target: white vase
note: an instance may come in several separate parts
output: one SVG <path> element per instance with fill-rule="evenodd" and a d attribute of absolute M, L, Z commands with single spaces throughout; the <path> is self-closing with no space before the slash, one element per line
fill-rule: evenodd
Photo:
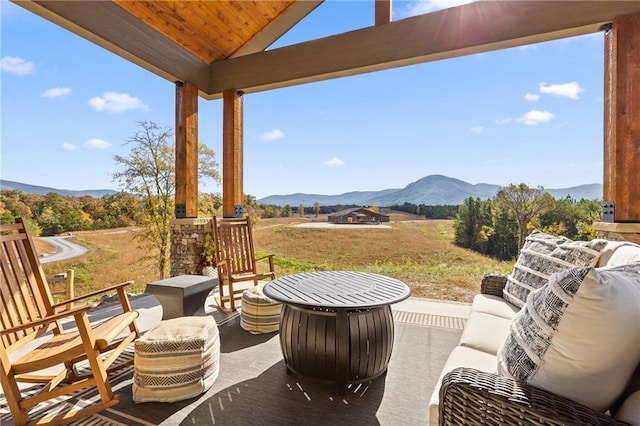
<path fill-rule="evenodd" d="M 204 266 L 202 270 L 202 275 L 212 277 L 216 277 L 217 275 L 217 268 L 212 266 Z"/>

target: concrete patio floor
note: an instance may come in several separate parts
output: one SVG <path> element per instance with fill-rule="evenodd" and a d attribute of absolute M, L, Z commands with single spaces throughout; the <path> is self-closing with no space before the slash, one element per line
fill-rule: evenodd
<path fill-rule="evenodd" d="M 469 317 L 471 307 L 471 303 L 454 302 L 410 297 L 401 302 L 391 305 L 392 310 L 410 313 L 423 314 L 440 317 L 446 317 L 465 320 Z M 140 314 L 138 322 L 138 326 L 141 332 L 145 332 L 162 320 L 162 308 L 155 296 L 144 294 L 133 298 L 131 302 L 134 309 L 139 310 Z M 215 299 L 217 292 L 213 290 L 207 298 L 203 307 L 193 315 L 202 315 L 211 314 L 218 311 Z M 216 313 L 224 315 L 221 311 Z M 108 306 L 103 309 L 111 309 Z"/>

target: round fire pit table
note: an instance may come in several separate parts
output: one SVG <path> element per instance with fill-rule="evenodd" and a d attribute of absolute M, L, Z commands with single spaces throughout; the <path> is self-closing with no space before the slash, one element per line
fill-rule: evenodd
<path fill-rule="evenodd" d="M 397 279 L 377 274 L 347 271 L 327 271 L 295 274 L 282 277 L 267 283 L 264 288 L 265 295 L 284 304 L 280 321 L 280 344 L 288 371 L 303 376 L 330 383 L 335 383 L 339 392 L 344 393 L 349 384 L 360 383 L 374 379 L 386 371 L 391 356 L 394 337 L 394 324 L 390 305 L 401 301 L 409 297 L 410 291 L 407 285 Z"/>

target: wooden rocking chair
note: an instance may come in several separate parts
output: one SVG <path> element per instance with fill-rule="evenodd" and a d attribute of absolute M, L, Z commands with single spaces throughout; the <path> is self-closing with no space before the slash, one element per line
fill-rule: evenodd
<path fill-rule="evenodd" d="M 219 294 L 216 301 L 223 311 L 236 311 L 235 300 L 242 298 L 242 292 L 247 288 L 234 288 L 235 283 L 253 281 L 255 287 L 260 280 L 269 279 L 273 280 L 275 277 L 273 255 L 269 255 L 256 259 L 255 256 L 250 217 L 238 219 L 234 218 L 228 219 L 217 219 L 214 215 L 213 220 L 213 234 L 216 247 L 217 264 L 219 287 Z M 257 261 L 268 260 L 268 271 L 258 272 Z"/>
<path fill-rule="evenodd" d="M 0 380 L 11 414 L 16 425 L 38 424 L 62 424 L 91 415 L 118 403 L 120 396 L 114 395 L 110 386 L 107 372 L 133 363 L 131 358 L 121 364 L 118 358 L 125 348 L 140 335 L 135 322 L 139 312 L 132 311 L 125 289 L 131 281 L 58 303 L 54 303 L 32 239 L 29 233 L 24 219 L 17 219 L 15 224 L 0 226 L 0 267 L 1 271 L 0 294 Z M 101 399 L 83 409 L 75 409 L 48 415 L 42 414 L 38 407 L 41 402 L 73 393 L 88 387 L 96 387 Z M 64 309 L 65 305 L 104 293 L 117 291 L 122 312 L 97 324 L 91 324 L 87 313 L 93 304 Z M 24 385 L 19 387 L 19 382 L 44 384 L 38 391 L 25 393 Z M 81 371 L 77 365 L 80 361 L 89 366 Z"/>

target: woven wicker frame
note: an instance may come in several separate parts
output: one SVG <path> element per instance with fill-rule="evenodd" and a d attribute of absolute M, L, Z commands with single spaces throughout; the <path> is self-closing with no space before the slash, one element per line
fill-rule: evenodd
<path fill-rule="evenodd" d="M 439 417 L 439 425 L 626 425 L 609 416 L 557 395 L 535 387 L 527 385 L 505 377 L 468 368 L 458 368 L 445 375 L 440 392 Z"/>
<path fill-rule="evenodd" d="M 626 423 L 617 421 L 612 417 L 550 392 L 501 376 L 469 368 L 458 368 L 444 376 L 439 395 L 439 424 L 448 426 L 473 425 L 626 425 Z M 488 274 L 483 278 L 480 293 L 502 297 L 502 291 L 506 283 L 506 274 Z"/>

